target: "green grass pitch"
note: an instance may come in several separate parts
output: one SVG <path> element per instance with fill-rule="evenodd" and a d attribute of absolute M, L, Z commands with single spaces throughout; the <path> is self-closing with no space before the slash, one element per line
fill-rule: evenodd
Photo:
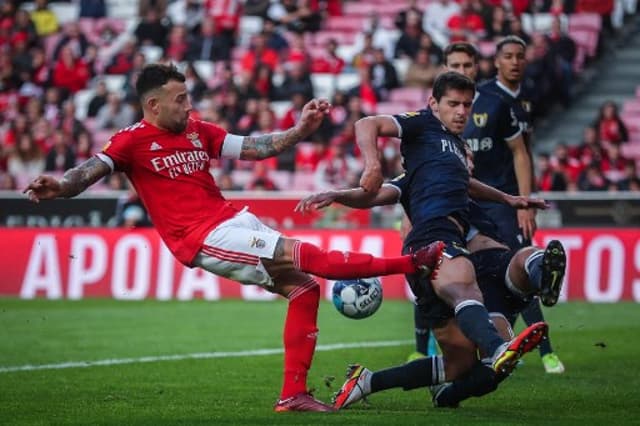
<path fill-rule="evenodd" d="M 0 299 L 0 425 L 28 424 L 210 425 L 328 424 L 362 425 L 553 424 L 640 424 L 640 306 L 633 303 L 605 304 L 567 303 L 545 311 L 555 348 L 568 369 L 564 375 L 545 375 L 537 353 L 526 355 L 524 364 L 492 395 L 467 401 L 457 410 L 433 408 L 425 390 L 394 390 L 371 395 L 368 405 L 359 404 L 336 414 L 272 413 L 272 407 L 281 385 L 282 354 L 239 356 L 237 352 L 281 348 L 280 336 L 286 307 L 284 302 L 201 301 L 183 302 L 125 302 L 109 300 L 60 301 Z M 358 361 L 375 370 L 403 362 L 412 348 L 412 311 L 409 302 L 385 301 L 379 312 L 369 319 L 357 321 L 341 317 L 328 302 L 321 303 L 319 346 L 347 343 L 401 341 L 389 346 L 325 350 L 317 352 L 308 381 L 317 397 L 326 401 L 341 384 L 347 363 Z M 125 359 L 129 362 L 98 366 L 8 371 L 9 367 L 52 365 Z M 152 361 L 157 357 L 194 354 L 231 353 L 228 357 Z M 144 362 L 139 362 L 140 357 L 154 357 Z"/>

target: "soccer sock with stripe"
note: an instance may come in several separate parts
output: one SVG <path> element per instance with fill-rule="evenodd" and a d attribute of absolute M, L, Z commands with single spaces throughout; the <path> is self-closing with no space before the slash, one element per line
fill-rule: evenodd
<path fill-rule="evenodd" d="M 433 356 L 419 359 L 402 365 L 378 371 L 372 374 L 370 384 L 372 393 L 392 388 L 401 387 L 405 390 L 409 390 L 443 383 L 445 379 L 445 371 L 442 356 Z"/>
<path fill-rule="evenodd" d="M 364 253 L 336 251 L 327 251 L 309 243 L 297 241 L 294 246 L 293 253 L 293 263 L 298 270 L 316 275 L 320 277 L 331 279 L 349 279 L 375 277 L 383 275 L 412 273 L 417 272 L 410 255 L 390 258 L 380 258 Z"/>
<path fill-rule="evenodd" d="M 529 279 L 530 284 L 532 288 L 535 292 L 539 291 L 541 287 L 542 275 L 542 263 L 544 254 L 544 250 L 538 250 L 528 256 L 525 262 L 524 267 L 526 273 Z"/>
<path fill-rule="evenodd" d="M 284 342 L 284 381 L 280 398 L 284 399 L 303 392 L 307 392 L 307 374 L 311 364 L 315 350 L 318 330 L 317 325 L 317 318 L 320 295 L 320 289 L 318 284 L 314 279 L 310 280 L 296 288 L 288 295 L 289 303 L 285 321 L 283 338 Z"/>
<path fill-rule="evenodd" d="M 475 343 L 484 355 L 491 357 L 499 346 L 505 342 L 499 335 L 493 323 L 490 319 L 487 309 L 481 302 L 469 299 L 459 303 L 455 308 L 455 316 L 459 327 L 463 334 L 470 340 Z"/>

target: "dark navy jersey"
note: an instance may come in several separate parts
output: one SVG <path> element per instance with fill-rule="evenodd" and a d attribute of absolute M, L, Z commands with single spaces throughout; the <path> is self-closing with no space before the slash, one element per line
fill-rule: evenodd
<path fill-rule="evenodd" d="M 514 167 L 512 150 L 507 143 L 522 133 L 513 106 L 513 102 L 495 85 L 494 79 L 478 87 L 478 89 L 469 120 L 464 130 L 463 137 L 474 153 L 474 177 L 482 182 L 511 194 L 518 194 L 518 187 Z"/>
<path fill-rule="evenodd" d="M 454 214 L 466 218 L 469 200 L 468 193 L 469 177 L 463 140 L 446 129 L 443 125 L 432 113 L 430 109 L 427 109 L 393 116 L 400 127 L 401 143 L 400 147 L 406 173 L 407 184 L 402 193 L 401 202 L 413 225 L 413 229 L 418 229 L 429 220 Z"/>
<path fill-rule="evenodd" d="M 532 110 L 533 106 L 531 101 L 532 95 L 527 88 L 521 85 L 521 86 L 517 93 L 512 92 L 507 88 L 501 84 L 495 78 L 485 83 L 485 90 L 501 95 L 505 100 L 509 102 L 518 123 L 519 128 L 521 129 L 525 138 L 525 142 L 529 143 L 528 139 L 529 135 L 533 129 L 532 124 Z"/>

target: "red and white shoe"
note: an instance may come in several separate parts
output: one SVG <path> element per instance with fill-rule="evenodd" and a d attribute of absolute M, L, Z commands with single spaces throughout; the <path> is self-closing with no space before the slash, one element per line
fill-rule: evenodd
<path fill-rule="evenodd" d="M 426 278 L 435 279 L 437 275 L 437 270 L 442 263 L 443 255 L 446 245 L 443 241 L 435 241 L 426 246 L 419 249 L 412 253 L 411 254 L 413 263 L 417 270 L 421 272 Z"/>
<path fill-rule="evenodd" d="M 306 392 L 304 393 L 300 393 L 285 399 L 277 401 L 274 407 L 274 412 L 306 411 L 309 412 L 332 412 L 336 411 L 332 406 L 315 399 L 310 393 Z"/>
<path fill-rule="evenodd" d="M 338 392 L 334 395 L 333 402 L 334 409 L 342 409 L 362 399 L 368 395 L 367 389 L 368 389 L 364 382 L 368 380 L 372 373 L 370 370 L 358 364 L 354 364 L 349 366 L 346 376 L 347 379 Z"/>

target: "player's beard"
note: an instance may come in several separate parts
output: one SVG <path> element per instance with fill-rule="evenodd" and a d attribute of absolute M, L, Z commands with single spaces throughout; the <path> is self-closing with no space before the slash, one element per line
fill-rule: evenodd
<path fill-rule="evenodd" d="M 170 130 L 174 133 L 180 133 L 184 132 L 187 126 L 187 119 L 186 119 L 174 123 Z"/>

